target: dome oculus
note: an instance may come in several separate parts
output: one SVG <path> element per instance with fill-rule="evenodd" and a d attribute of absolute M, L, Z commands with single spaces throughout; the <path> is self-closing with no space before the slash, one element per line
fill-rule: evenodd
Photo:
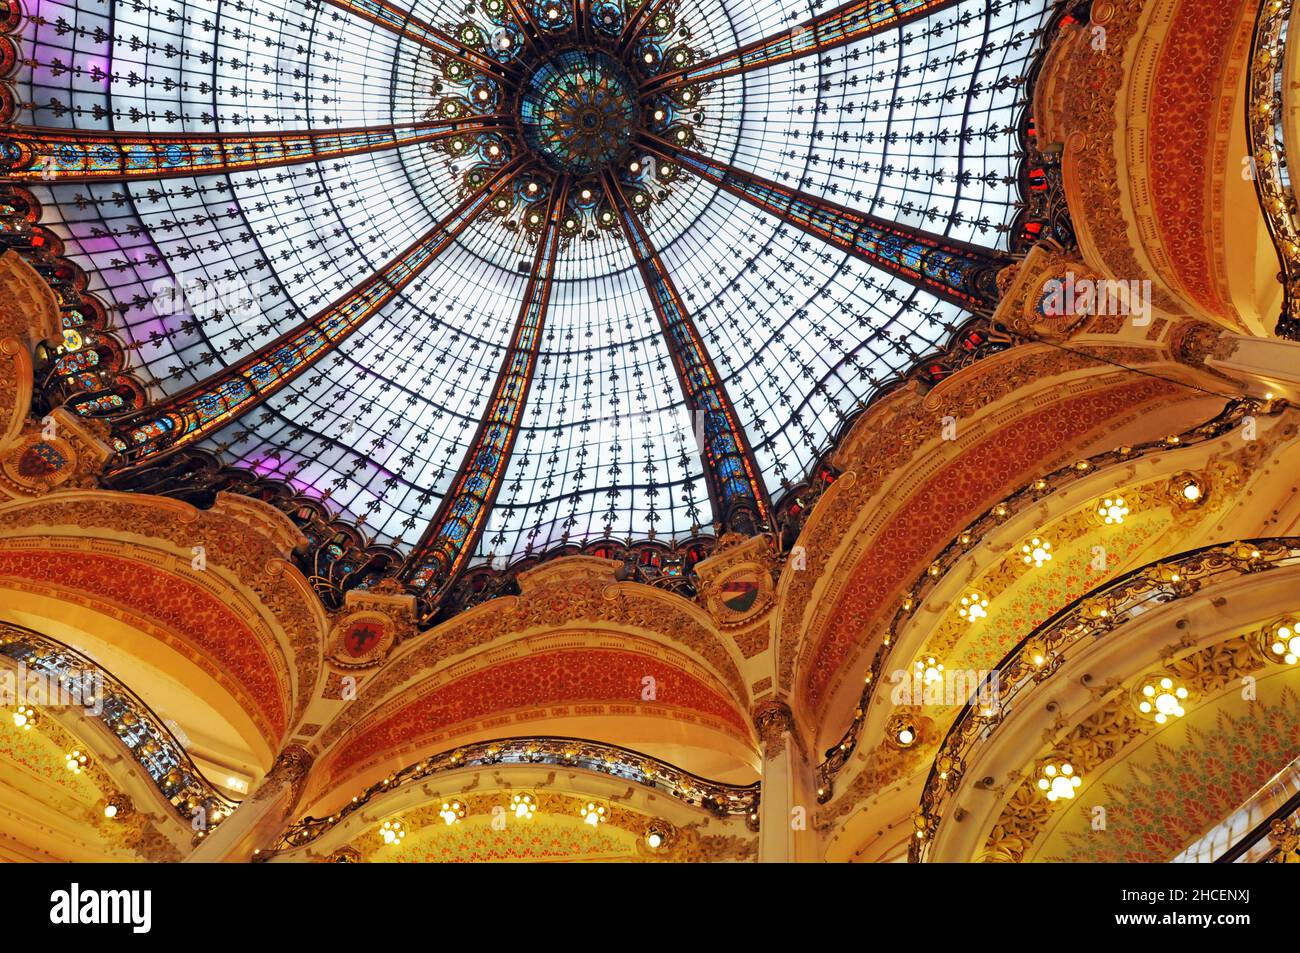
<path fill-rule="evenodd" d="M 521 32 L 503 0 L 480 0 L 463 21 L 446 27 L 473 55 L 435 54 L 436 78 L 426 120 L 463 120 L 478 127 L 436 142 L 453 174 L 470 190 L 481 188 L 495 170 L 513 162 L 524 162 L 526 187 L 495 199 L 490 209 L 510 230 L 538 231 L 545 217 L 542 211 L 563 176 L 570 178 L 560 231 L 568 238 L 590 239 L 619 226 L 607 190 L 616 184 L 639 215 L 670 197 L 670 184 L 683 174 L 677 164 L 645 155 L 637 147 L 638 136 L 648 135 L 684 148 L 695 144 L 707 86 L 677 83 L 656 91 L 651 81 L 698 61 L 690 29 L 680 24 L 671 3 L 658 4 L 633 43 L 624 43 L 624 28 L 636 9 L 624 9 L 624 0 L 603 0 L 593 8 L 589 31 L 573 31 L 569 4 L 548 1 L 527 3 L 530 32 Z"/>

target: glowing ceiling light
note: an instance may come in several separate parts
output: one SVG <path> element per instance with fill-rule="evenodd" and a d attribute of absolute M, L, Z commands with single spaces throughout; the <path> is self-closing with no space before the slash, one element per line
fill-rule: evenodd
<path fill-rule="evenodd" d="M 528 794 L 517 794 L 513 796 L 511 803 L 511 808 L 516 818 L 520 820 L 530 820 L 534 817 L 536 810 L 536 803 L 532 796 Z"/>
<path fill-rule="evenodd" d="M 400 842 L 406 836 L 406 832 L 400 821 L 394 820 L 384 822 L 379 831 L 380 837 L 385 845 L 391 845 Z"/>
<path fill-rule="evenodd" d="M 1203 504 L 1207 494 L 1207 487 L 1204 481 L 1194 473 L 1184 472 L 1177 475 L 1171 479 L 1168 492 L 1178 506 L 1185 508 L 1199 506 Z"/>
<path fill-rule="evenodd" d="M 602 806 L 599 806 L 593 802 L 588 802 L 585 806 L 581 808 L 580 813 L 585 823 L 591 826 L 596 827 L 605 820 L 606 809 Z"/>
<path fill-rule="evenodd" d="M 886 728 L 886 738 L 889 743 L 898 748 L 903 749 L 909 748 L 917 742 L 919 735 L 918 729 L 912 718 L 906 715 L 896 715 L 888 721 Z"/>
<path fill-rule="evenodd" d="M 979 592 L 973 591 L 961 598 L 958 613 L 960 617 L 972 623 L 988 616 L 987 609 L 990 600 Z"/>
<path fill-rule="evenodd" d="M 944 665 L 932 657 L 916 660 L 915 667 L 917 675 L 927 686 L 943 679 L 944 675 Z"/>
<path fill-rule="evenodd" d="M 1300 659 L 1300 626 L 1293 622 L 1286 622 L 1277 626 L 1273 633 L 1270 649 L 1273 654 L 1288 665 L 1295 665 Z"/>
<path fill-rule="evenodd" d="M 1157 724 L 1165 724 L 1172 718 L 1181 717 L 1186 713 L 1182 703 L 1189 695 L 1188 689 L 1176 683 L 1168 676 L 1153 679 L 1142 686 L 1141 691 L 1142 698 L 1138 706 L 1141 712 L 1152 717 Z"/>
<path fill-rule="evenodd" d="M 84 768 L 88 766 L 88 757 L 79 750 L 74 750 L 65 755 L 65 767 L 74 774 L 80 774 Z"/>
<path fill-rule="evenodd" d="M 1024 544 L 1021 548 L 1023 563 L 1039 568 L 1052 559 L 1051 547 L 1050 543 L 1038 537 L 1033 537 L 1030 541 Z"/>
<path fill-rule="evenodd" d="M 1131 512 L 1122 497 L 1105 498 L 1098 506 L 1098 516 L 1102 518 L 1105 524 L 1109 525 L 1116 524 L 1123 524 L 1125 517 Z"/>
<path fill-rule="evenodd" d="M 465 816 L 465 810 L 462 804 L 457 801 L 450 801 L 442 804 L 439 814 L 446 824 L 450 826 L 456 823 Z"/>
<path fill-rule="evenodd" d="M 35 724 L 36 716 L 35 710 L 29 707 L 20 706 L 14 710 L 12 716 L 15 727 L 29 732 Z"/>
<path fill-rule="evenodd" d="M 673 837 L 674 827 L 667 821 L 656 818 L 648 823 L 645 833 L 646 844 L 652 851 L 657 851 L 668 846 Z"/>
<path fill-rule="evenodd" d="M 1049 761 L 1043 765 L 1038 782 L 1039 789 L 1043 791 L 1051 802 L 1072 799 L 1082 783 L 1081 777 L 1075 773 L 1073 766 L 1068 761 L 1059 764 Z"/>

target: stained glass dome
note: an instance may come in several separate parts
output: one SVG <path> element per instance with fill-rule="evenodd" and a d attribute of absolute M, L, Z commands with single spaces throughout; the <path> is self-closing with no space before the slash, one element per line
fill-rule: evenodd
<path fill-rule="evenodd" d="M 845 420 L 996 300 L 991 277 L 1007 259 L 1022 198 L 1025 83 L 1052 5 L 1044 0 L 893 0 L 831 5 L 760 0 L 473 0 L 257 0 L 26 0 L 30 16 L 15 36 L 22 50 L 4 153 L 11 172 L 108 312 L 101 345 L 80 342 L 60 374 L 96 397 L 78 406 L 111 422 L 124 467 L 188 445 L 292 486 L 385 544 L 433 555 L 407 574 L 416 585 L 439 584 L 452 569 L 598 538 L 680 540 L 726 527 L 761 530 L 788 489 L 804 480 Z M 124 373 L 141 386 L 142 400 L 108 387 L 93 366 L 120 345 Z"/>

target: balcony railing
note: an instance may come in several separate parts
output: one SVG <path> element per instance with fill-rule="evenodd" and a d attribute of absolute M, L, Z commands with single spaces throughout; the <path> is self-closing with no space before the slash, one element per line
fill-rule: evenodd
<path fill-rule="evenodd" d="M 1137 569 L 1065 607 L 1019 643 L 987 677 L 975 696 L 995 698 L 992 703 L 967 702 L 944 739 L 927 779 L 916 819 L 916 835 L 912 841 L 909 859 L 914 862 L 927 860 L 936 834 L 977 752 L 984 747 L 1040 684 L 1048 680 L 1074 656 L 1090 648 L 1096 640 L 1108 638 L 1141 615 L 1238 576 L 1300 565 L 1300 537 L 1244 540 L 1225 545 L 1205 547 Z"/>
<path fill-rule="evenodd" d="M 55 639 L 9 623 L 0 623 L 0 654 L 24 669 L 26 677 L 39 679 L 42 693 L 53 709 L 61 699 L 73 699 L 86 715 L 97 720 L 119 741 L 183 821 L 199 830 L 210 831 L 233 812 L 239 804 L 220 793 L 204 776 L 165 722 L 125 685 L 92 660 Z"/>
<path fill-rule="evenodd" d="M 463 769 L 505 765 L 553 765 L 592 771 L 645 786 L 687 804 L 706 810 L 718 817 L 744 816 L 752 826 L 757 817 L 760 791 L 758 782 L 742 786 L 708 780 L 646 755 L 617 746 L 564 737 L 536 737 L 493 740 L 469 744 L 431 756 L 406 767 L 373 784 L 336 813 L 325 818 L 306 817 L 286 830 L 273 850 L 258 857 L 264 862 L 276 853 L 302 847 L 314 841 L 380 797 L 439 775 Z"/>

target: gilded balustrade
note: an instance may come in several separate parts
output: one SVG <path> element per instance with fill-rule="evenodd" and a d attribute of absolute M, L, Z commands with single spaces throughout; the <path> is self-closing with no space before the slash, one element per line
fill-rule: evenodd
<path fill-rule="evenodd" d="M 865 685 L 852 722 L 839 742 L 829 750 L 817 769 L 818 803 L 827 803 L 834 794 L 834 780 L 848 762 L 858 745 L 873 695 L 889 665 L 899 632 L 943 578 L 969 552 L 975 549 L 987 535 L 1018 514 L 1080 479 L 1092 475 L 1104 467 L 1126 464 L 1158 453 L 1185 448 L 1216 439 L 1236 429 L 1248 417 L 1279 414 L 1287 407 L 1284 402 L 1244 398 L 1230 401 L 1216 417 L 1181 434 L 1100 453 L 1063 467 L 1028 484 L 980 515 L 950 542 L 920 575 L 902 599 L 865 676 Z"/>
<path fill-rule="evenodd" d="M 29 680 L 38 679 L 54 709 L 58 700 L 74 699 L 88 716 L 97 720 L 120 742 L 183 821 L 201 831 L 211 831 L 235 810 L 239 803 L 225 797 L 203 775 L 169 727 L 124 684 L 87 657 L 56 640 L 10 623 L 0 623 L 0 655 L 12 660 Z"/>
<path fill-rule="evenodd" d="M 504 765 L 553 765 L 590 771 L 640 784 L 720 817 L 745 816 L 751 825 L 758 815 L 759 784 L 731 785 L 704 779 L 655 758 L 617 746 L 563 737 L 539 737 L 492 740 L 465 745 L 417 761 L 373 784 L 336 813 L 324 818 L 307 817 L 287 829 L 271 852 L 260 855 L 258 860 L 268 860 L 272 854 L 302 847 L 314 841 L 381 796 L 433 777 L 459 770 Z"/>
<path fill-rule="evenodd" d="M 1238 576 L 1300 565 L 1300 537 L 1241 540 L 1230 544 L 1205 547 L 1140 568 L 1066 606 L 1019 643 L 989 674 L 956 719 L 942 743 L 924 787 L 908 860 L 924 863 L 951 798 L 957 793 L 974 754 L 995 736 L 1008 717 L 1039 685 L 1052 677 L 1071 658 L 1150 610 L 1188 597 Z"/>
<path fill-rule="evenodd" d="M 1290 176 L 1287 149 L 1289 127 L 1294 133 L 1296 122 L 1289 117 L 1300 105 L 1292 102 L 1286 80 L 1300 62 L 1300 53 L 1287 45 L 1293 0 L 1264 0 L 1257 15 L 1247 78 L 1247 139 L 1251 153 L 1250 173 L 1253 177 L 1263 214 L 1278 254 L 1284 291 L 1284 304 L 1277 328 L 1278 335 L 1300 341 L 1300 214 Z"/>

